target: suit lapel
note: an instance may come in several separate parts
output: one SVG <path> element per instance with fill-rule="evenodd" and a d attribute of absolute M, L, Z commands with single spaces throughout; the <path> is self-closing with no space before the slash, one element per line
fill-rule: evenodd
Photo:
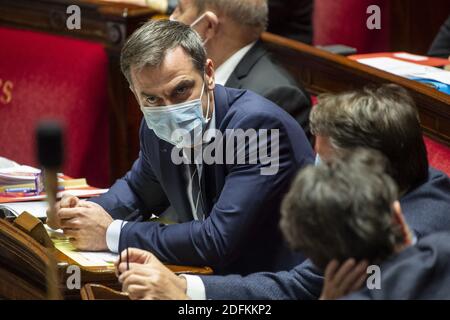
<path fill-rule="evenodd" d="M 243 58 L 233 72 L 225 85 L 224 86 L 238 89 L 242 89 L 242 79 L 248 76 L 251 70 L 254 66 L 263 56 L 267 54 L 267 52 L 264 48 L 262 44 L 261 39 L 255 43 L 255 44 Z"/>
<path fill-rule="evenodd" d="M 201 180 L 202 204 L 206 218 L 212 209 L 214 203 L 217 199 L 217 195 L 220 190 L 218 186 L 218 181 L 224 180 L 218 174 L 215 168 L 221 165 L 214 164 L 210 165 L 203 163 L 203 169 Z M 232 94 L 228 94 L 226 89 L 223 86 L 217 85 L 214 91 L 215 113 L 215 128 L 223 133 L 225 129 L 221 125 L 230 107 L 230 106 L 239 95 L 233 96 Z"/>

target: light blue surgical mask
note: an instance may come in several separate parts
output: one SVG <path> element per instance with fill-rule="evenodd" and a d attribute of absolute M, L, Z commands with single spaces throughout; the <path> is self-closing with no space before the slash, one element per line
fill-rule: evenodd
<path fill-rule="evenodd" d="M 317 152 L 315 159 L 315 166 L 317 166 L 321 164 L 322 162 L 322 161 L 319 154 Z"/>
<path fill-rule="evenodd" d="M 187 148 L 201 143 L 203 132 L 210 119 L 206 119 L 203 114 L 202 99 L 205 88 L 205 83 L 203 83 L 202 92 L 199 99 L 197 99 L 174 105 L 155 107 L 141 107 L 146 122 L 149 129 L 153 130 L 159 138 L 172 144 L 180 148 Z M 207 115 L 209 115 L 210 102 L 208 90 L 208 100 Z"/>

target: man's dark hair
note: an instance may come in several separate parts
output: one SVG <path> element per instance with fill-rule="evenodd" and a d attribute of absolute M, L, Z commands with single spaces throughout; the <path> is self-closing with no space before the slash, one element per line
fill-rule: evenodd
<path fill-rule="evenodd" d="M 393 204 L 398 199 L 398 193 L 396 184 L 388 173 L 387 161 L 378 151 L 359 149 L 345 155 L 340 159 L 336 159 L 328 163 L 323 163 L 315 167 L 310 166 L 301 171 L 296 178 L 289 192 L 282 203 L 282 217 L 280 225 L 285 237 L 293 249 L 300 251 L 308 257 L 320 268 L 324 269 L 331 260 L 336 259 L 341 262 L 351 258 L 359 260 L 366 259 L 374 264 L 381 261 L 393 253 L 396 245 L 405 242 L 400 225 L 394 223 Z"/>
<path fill-rule="evenodd" d="M 405 89 L 397 85 L 388 84 L 377 87 L 336 94 L 327 94 L 320 96 L 318 104 L 312 111 L 310 117 L 310 123 L 312 134 L 329 137 L 331 145 L 337 150 L 362 147 L 380 150 L 389 160 L 393 169 L 393 175 L 402 193 L 424 182 L 428 176 L 428 160 L 417 111 L 413 100 Z"/>
<path fill-rule="evenodd" d="M 168 51 L 180 47 L 191 57 L 195 68 L 203 75 L 207 58 L 206 51 L 198 34 L 191 28 L 183 23 L 167 20 L 154 20 L 146 23 L 134 32 L 127 41 L 122 50 L 121 57 L 121 68 L 123 73 L 131 85 L 131 75 L 130 73 L 132 68 L 140 69 L 147 66 L 156 67 L 160 66 L 163 61 Z"/>

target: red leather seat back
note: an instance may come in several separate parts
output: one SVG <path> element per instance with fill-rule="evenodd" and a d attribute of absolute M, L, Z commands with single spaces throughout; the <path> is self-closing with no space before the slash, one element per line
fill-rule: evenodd
<path fill-rule="evenodd" d="M 424 137 L 424 138 L 428 153 L 428 157 L 430 165 L 431 166 L 446 173 L 446 174 L 450 176 L 450 148 L 438 142 L 429 138 Z"/>
<path fill-rule="evenodd" d="M 20 163 L 36 166 L 34 130 L 38 121 L 45 118 L 57 119 L 63 122 L 66 130 L 65 139 L 65 163 L 63 170 L 66 174 L 75 177 L 86 177 L 92 186 L 106 186 L 109 182 L 109 145 L 107 79 L 107 56 L 102 45 L 86 41 L 82 41 L 67 37 L 57 36 L 36 32 L 12 29 L 1 27 L 0 32 L 1 45 L 0 57 L 0 155 L 14 160 Z"/>
<path fill-rule="evenodd" d="M 389 0 L 315 0 L 314 5 L 314 15 L 313 19 L 314 35 L 314 45 L 341 44 L 357 48 L 358 53 L 377 52 L 389 50 L 389 9 Z M 370 15 L 366 13 L 367 9 L 370 5 L 379 5 L 381 12 L 381 29 L 369 30 L 366 24 L 367 20 Z"/>

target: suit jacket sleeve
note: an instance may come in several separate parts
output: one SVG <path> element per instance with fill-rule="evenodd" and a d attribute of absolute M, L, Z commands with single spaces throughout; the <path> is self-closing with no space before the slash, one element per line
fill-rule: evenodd
<path fill-rule="evenodd" d="M 317 299 L 320 295 L 322 289 L 323 277 L 318 270 L 309 260 L 307 260 L 289 272 L 285 271 L 276 273 L 269 273 L 265 272 L 252 274 L 244 277 L 238 275 L 220 276 L 201 276 L 206 292 L 206 299 L 220 300 L 306 300 Z"/>
<path fill-rule="evenodd" d="M 206 265 L 213 267 L 224 267 L 237 258 L 240 246 L 251 232 L 258 224 L 259 219 L 265 219 L 260 213 L 264 211 L 264 200 L 269 201 L 278 188 L 282 188 L 298 170 L 298 164 L 294 162 L 291 143 L 279 120 L 273 115 L 266 115 L 262 112 L 249 121 L 245 116 L 240 118 L 235 128 L 239 128 L 245 130 L 251 128 L 280 128 L 279 147 L 279 161 L 278 172 L 274 175 L 261 175 L 261 168 L 266 166 L 260 163 L 256 164 L 236 165 L 229 165 L 225 183 L 219 198 L 213 207 L 208 217 L 203 221 L 192 221 L 175 225 L 164 225 L 153 222 L 127 223 L 122 230 L 119 249 L 123 250 L 126 246 L 135 246 L 152 252 L 162 261 L 175 264 Z"/>
<path fill-rule="evenodd" d="M 433 56 L 445 58 L 449 58 L 450 54 L 450 16 L 449 16 L 442 27 L 441 28 L 438 34 L 432 44 L 430 49 L 428 53 L 429 56 Z"/>
<path fill-rule="evenodd" d="M 141 149 L 139 157 L 135 162 L 130 171 L 122 178 L 118 180 L 110 189 L 107 193 L 95 198 L 91 198 L 90 201 L 98 203 L 115 219 L 123 219 L 128 215 L 138 209 L 142 214 L 159 213 L 168 207 L 168 201 L 164 192 L 154 174 L 149 161 L 146 157 L 145 143 L 142 143 L 144 139 L 143 134 L 143 127 L 146 123 L 142 122 L 140 131 L 141 143 Z"/>

